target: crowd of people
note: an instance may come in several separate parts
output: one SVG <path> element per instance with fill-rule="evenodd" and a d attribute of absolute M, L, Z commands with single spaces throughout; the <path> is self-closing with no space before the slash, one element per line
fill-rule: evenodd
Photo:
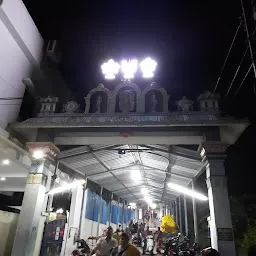
<path fill-rule="evenodd" d="M 144 239 L 146 244 L 146 237 L 152 233 L 147 225 L 145 230 L 145 223 L 140 224 L 131 222 L 126 229 L 127 230 L 123 230 L 121 224 L 114 233 L 112 226 L 108 226 L 106 233 L 106 237 L 99 239 L 96 246 L 92 251 L 91 255 L 96 256 L 137 256 L 141 255 L 140 250 L 130 242 L 131 235 L 136 233 Z M 156 242 L 160 244 L 162 237 L 162 233 L 159 227 L 156 233 Z"/>
<path fill-rule="evenodd" d="M 119 225 L 119 228 L 115 231 L 117 232 L 113 233 L 113 229 L 111 226 L 107 228 L 106 237 L 99 239 L 96 246 L 93 250 L 91 254 L 91 255 L 98 256 L 137 256 L 141 255 L 139 250 L 135 246 L 130 243 L 130 239 L 129 234 L 125 232 L 121 229 L 121 225 Z"/>

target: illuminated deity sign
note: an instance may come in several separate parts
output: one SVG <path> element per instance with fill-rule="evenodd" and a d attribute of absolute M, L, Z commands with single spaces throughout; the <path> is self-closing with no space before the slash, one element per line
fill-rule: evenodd
<path fill-rule="evenodd" d="M 119 72 L 121 66 L 121 71 L 123 74 L 123 78 L 126 79 L 132 79 L 137 71 L 139 66 L 141 71 L 144 78 L 151 78 L 154 76 L 154 72 L 156 68 L 157 64 L 158 63 L 150 58 L 145 58 L 138 66 L 138 61 L 136 60 L 123 60 L 120 65 L 112 59 L 102 65 L 101 67 L 103 75 L 105 75 L 105 79 L 115 79 L 116 76 Z"/>
<path fill-rule="evenodd" d="M 103 75 L 104 74 L 106 79 L 114 79 L 116 74 L 120 71 L 119 70 L 120 67 L 118 63 L 114 62 L 115 61 L 111 59 L 106 63 L 105 63 L 101 66 L 102 70 Z"/>

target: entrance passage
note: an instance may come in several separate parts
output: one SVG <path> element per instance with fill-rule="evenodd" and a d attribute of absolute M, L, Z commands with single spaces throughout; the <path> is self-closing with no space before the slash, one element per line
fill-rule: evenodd
<path fill-rule="evenodd" d="M 154 202 L 170 203 L 178 197 L 179 193 L 169 189 L 166 185 L 170 182 L 186 187 L 204 171 L 204 163 L 202 163 L 199 153 L 193 150 L 175 146 L 170 147 L 157 145 L 124 145 L 120 146 L 116 145 L 89 145 L 61 152 L 59 158 L 61 161 L 96 183 L 126 200 L 130 202 L 134 202 L 145 201 L 141 189 L 144 188 L 148 189 L 149 194 Z"/>
<path fill-rule="evenodd" d="M 169 183 L 177 185 L 184 188 L 192 186 L 193 182 L 205 169 L 205 165 L 201 160 L 200 154 L 196 151 L 184 147 L 163 145 L 87 145 L 59 152 L 59 156 L 60 164 L 68 166 L 80 174 L 98 185 L 102 188 L 100 192 L 95 188 L 95 195 L 97 194 L 107 201 L 111 200 L 117 205 L 124 202 L 131 207 L 136 208 L 134 216 L 130 216 L 128 220 L 135 219 L 140 222 L 144 220 L 146 216 L 146 210 L 151 209 L 152 213 L 151 219 L 159 219 L 149 222 L 151 228 L 156 228 L 160 225 L 162 217 L 167 214 L 172 214 L 175 218 L 184 234 L 188 234 L 188 223 L 186 199 L 181 192 L 170 188 Z M 117 228 L 119 224 L 128 223 L 120 215 L 116 222 L 113 216 L 119 214 L 114 211 L 109 213 L 106 206 L 103 204 L 102 208 L 107 210 L 102 212 L 101 221 L 100 225 L 94 224 L 87 225 L 92 227 L 86 230 L 85 238 L 101 234 L 106 226 L 106 224 L 110 224 Z M 94 194 L 91 188 L 87 193 L 87 203 L 92 211 L 92 207 L 98 207 L 92 198 Z M 99 209 L 95 216 L 86 206 L 86 217 L 92 221 L 97 222 Z M 197 234 L 197 227 L 192 224 L 190 234 Z"/>

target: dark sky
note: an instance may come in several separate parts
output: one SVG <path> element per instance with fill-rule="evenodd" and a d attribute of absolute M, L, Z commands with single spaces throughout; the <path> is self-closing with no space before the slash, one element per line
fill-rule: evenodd
<path fill-rule="evenodd" d="M 105 0 L 99 1 L 79 1 L 75 0 L 65 5 L 60 1 L 38 1 L 24 0 L 26 5 L 42 35 L 46 39 L 58 39 L 63 52 L 64 67 L 67 81 L 72 88 L 87 92 L 89 88 L 94 87 L 96 83 L 102 81 L 102 77 L 99 71 L 103 61 L 111 57 L 118 59 L 126 57 L 134 57 L 141 58 L 145 56 L 153 56 L 159 63 L 157 76 L 163 86 L 169 89 L 174 94 L 179 93 L 198 93 L 204 88 L 211 88 L 216 81 L 226 52 L 239 21 L 240 9 L 239 0 L 211 1 L 173 1 L 169 0 L 151 1 L 142 0 L 132 1 Z"/>
<path fill-rule="evenodd" d="M 72 90 L 78 92 L 83 96 L 100 82 L 104 82 L 100 70 L 101 63 L 110 58 L 118 59 L 135 57 L 139 59 L 149 55 L 158 61 L 156 78 L 162 86 L 166 88 L 174 99 L 186 95 L 192 99 L 204 90 L 213 88 L 220 73 L 221 68 L 241 16 L 240 0 L 193 1 L 171 0 L 148 1 L 144 0 L 131 1 L 117 0 L 88 1 L 76 0 L 66 2 L 50 0 L 39 1 L 23 0 L 31 15 L 45 40 L 52 39 L 57 39 L 63 53 L 63 61 L 61 67 L 65 79 Z M 239 142 L 229 150 L 227 165 L 231 194 L 255 191 L 251 177 L 256 167 L 253 158 L 255 152 L 254 125 L 243 136 Z M 242 80 L 250 61 L 248 55 L 228 97 L 223 97 L 222 106 L 227 113 L 238 116 L 248 116 L 254 121 L 255 109 L 255 96 L 252 89 L 254 81 L 251 73 L 236 98 L 234 92 Z M 245 32 L 241 31 L 235 44 L 218 89 L 223 96 L 227 90 L 245 48 Z"/>

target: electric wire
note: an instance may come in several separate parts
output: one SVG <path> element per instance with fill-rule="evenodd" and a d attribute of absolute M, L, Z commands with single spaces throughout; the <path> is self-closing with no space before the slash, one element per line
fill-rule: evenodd
<path fill-rule="evenodd" d="M 236 95 L 237 95 L 244 82 L 248 75 L 253 65 L 254 64 L 251 64 L 245 76 L 239 86 L 235 94 Z"/>
<path fill-rule="evenodd" d="M 250 52 L 252 63 L 252 64 L 249 69 L 247 73 L 249 73 L 249 72 L 252 66 L 252 68 L 253 68 L 255 80 L 253 88 L 254 92 L 255 95 L 256 93 L 256 85 L 255 87 L 256 79 L 256 70 L 254 58 L 253 51 L 250 38 L 250 34 L 248 29 L 246 15 L 245 16 L 245 11 L 244 7 L 243 0 L 240 0 L 243 14 L 245 30 L 246 30 L 247 37 L 248 41 L 248 45 Z M 245 80 L 244 78 L 243 82 Z"/>
<path fill-rule="evenodd" d="M 226 92 L 225 96 L 227 96 L 228 95 L 230 91 L 233 86 L 233 84 L 240 69 L 246 55 L 249 48 L 248 44 L 246 48 L 246 49 L 242 57 L 238 66 L 231 82 L 227 92 Z M 256 30 L 256 28 L 253 33 L 253 35 L 255 34 Z M 248 40 L 248 38 L 246 41 L 247 44 Z"/>
<path fill-rule="evenodd" d="M 242 20 L 241 19 L 237 28 L 231 44 L 226 57 L 223 65 L 221 69 L 221 71 L 216 83 L 214 90 L 214 92 L 216 92 L 218 85 L 224 70 L 228 59 L 234 43 L 236 39 L 238 32 L 242 24 Z"/>

